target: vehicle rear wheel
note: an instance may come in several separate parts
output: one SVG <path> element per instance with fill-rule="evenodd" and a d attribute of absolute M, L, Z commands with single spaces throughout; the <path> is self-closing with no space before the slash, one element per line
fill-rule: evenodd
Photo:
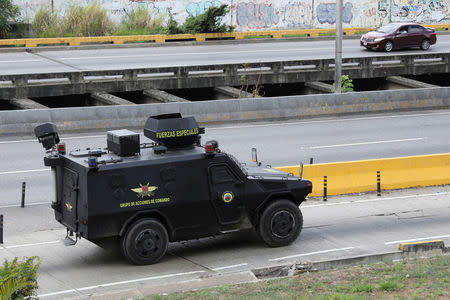
<path fill-rule="evenodd" d="M 124 257 L 133 263 L 139 265 L 153 264 L 159 261 L 164 255 L 168 246 L 168 234 L 166 229 L 162 223 L 155 219 L 151 218 L 139 220 L 132 224 L 122 238 L 121 243 L 121 247 Z"/>
<path fill-rule="evenodd" d="M 384 46 L 384 50 L 387 52 L 391 52 L 393 49 L 393 43 L 391 41 L 387 41 Z"/>
<path fill-rule="evenodd" d="M 430 40 L 426 39 L 424 39 L 421 43 L 420 48 L 423 50 L 427 50 L 429 49 L 431 44 Z"/>
<path fill-rule="evenodd" d="M 261 215 L 259 224 L 257 230 L 260 236 L 269 247 L 276 247 L 285 246 L 291 244 L 300 234 L 303 224 L 303 218 L 299 207 L 291 201 L 283 199 L 279 199 L 274 201 L 265 208 Z"/>

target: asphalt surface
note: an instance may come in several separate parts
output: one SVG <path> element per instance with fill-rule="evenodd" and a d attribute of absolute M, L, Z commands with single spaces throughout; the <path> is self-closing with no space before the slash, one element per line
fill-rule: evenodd
<path fill-rule="evenodd" d="M 329 202 L 324 202 L 319 199 L 310 199 L 300 206 L 304 217 L 304 228 L 299 238 L 290 246 L 278 248 L 270 248 L 261 242 L 253 231 L 237 233 L 210 238 L 170 244 L 167 255 L 158 264 L 146 266 L 135 266 L 128 263 L 122 258 L 119 251 L 106 251 L 85 240 L 81 240 L 74 246 L 68 247 L 63 245 L 61 240 L 65 235 L 65 230 L 55 221 L 51 210 L 48 205 L 37 205 L 24 208 L 13 207 L 1 209 L 5 219 L 5 243 L 0 248 L 0 260 L 18 257 L 37 255 L 42 259 L 39 278 L 39 291 L 40 299 L 63 299 L 105 293 L 144 286 L 148 287 L 169 284 L 216 275 L 286 264 L 312 262 L 378 254 L 396 251 L 400 242 L 406 242 L 442 239 L 447 245 L 450 241 L 450 186 L 437 187 L 386 192 L 379 198 L 375 194 L 329 197 Z"/>
<path fill-rule="evenodd" d="M 450 110 L 433 111 L 375 115 L 365 115 L 289 121 L 285 122 L 250 123 L 216 126 L 208 126 L 202 139 L 203 143 L 212 139 L 219 141 L 221 150 L 232 154 L 242 162 L 251 164 L 251 148 L 257 148 L 259 160 L 265 165 L 280 166 L 298 165 L 301 161 L 307 165 L 312 157 L 314 163 L 358 160 L 441 153 L 450 152 Z M 50 202 L 50 198 L 53 194 L 53 185 L 50 170 L 43 165 L 44 150 L 34 137 L 0 137 L 0 206 L 19 204 L 21 199 L 22 182 L 26 182 L 26 203 Z M 79 134 L 60 135 L 62 141 L 66 142 L 67 151 L 87 148 L 106 147 L 106 132 L 91 132 Z M 141 142 L 151 141 L 141 136 Z M 142 134 L 142 128 L 134 130 Z"/>
<path fill-rule="evenodd" d="M 450 244 L 450 186 L 446 186 L 383 192 L 380 198 L 373 193 L 330 197 L 328 202 L 323 202 L 320 198 L 310 199 L 300 206 L 304 217 L 304 231 L 291 246 L 273 249 L 265 246 L 252 231 L 171 244 L 168 253 L 159 264 L 148 266 L 134 266 L 126 262 L 118 251 L 106 251 L 85 240 L 80 240 L 74 247 L 63 246 L 61 239 L 65 237 L 65 229 L 55 221 L 50 205 L 53 188 L 49 170 L 43 166 L 43 149 L 33 137 L 0 137 L 0 214 L 4 214 L 4 244 L 0 246 L 0 259 L 37 255 L 42 259 L 39 281 L 41 299 L 62 299 L 129 289 L 139 286 L 155 286 L 202 278 L 217 274 L 229 273 L 296 262 L 320 261 L 396 251 L 400 242 L 441 239 Z M 217 139 L 221 149 L 233 153 L 241 162 L 251 163 L 250 149 L 256 146 L 260 160 L 273 166 L 292 165 L 302 161 L 307 164 L 312 156 L 315 163 L 449 152 L 450 109 L 408 113 L 325 118 L 300 121 L 238 124 L 207 127 L 203 141 Z M 69 149 L 90 147 L 105 147 L 107 138 L 103 131 L 60 136 Z M 19 208 L 22 180 L 27 182 L 26 208 Z"/>
<path fill-rule="evenodd" d="M 134 48 L 115 48 L 90 50 L 40 51 L 33 53 L 24 52 L 0 53 L 0 75 L 13 74 L 43 73 L 56 72 L 69 72 L 83 70 L 100 70 L 154 67 L 198 65 L 207 64 L 245 63 L 267 61 L 278 61 L 327 58 L 334 58 L 334 40 L 317 40 L 315 41 L 302 41 L 282 42 L 272 41 L 253 43 L 231 43 L 205 44 L 181 46 L 169 46 Z M 343 57 L 390 56 L 400 54 L 417 54 L 447 52 L 450 47 L 450 35 L 438 34 L 438 42 L 425 52 L 419 49 L 402 50 L 389 53 L 369 51 L 359 46 L 359 40 L 343 40 Z"/>

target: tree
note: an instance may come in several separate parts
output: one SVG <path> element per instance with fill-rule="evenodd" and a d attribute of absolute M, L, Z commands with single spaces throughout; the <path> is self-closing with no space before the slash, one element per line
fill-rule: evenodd
<path fill-rule="evenodd" d="M 224 4 L 218 7 L 213 6 L 209 7 L 206 11 L 201 14 L 197 16 L 189 16 L 183 25 L 184 32 L 193 34 L 198 33 L 207 33 L 228 32 L 232 32 L 235 27 L 222 24 L 223 17 L 231 10 L 227 5 Z"/>
<path fill-rule="evenodd" d="M 354 91 L 354 88 L 352 80 L 348 75 L 343 75 L 342 78 L 341 93 L 350 92 Z M 334 93 L 335 89 L 335 83 L 333 83 L 333 87 L 332 90 Z"/>
<path fill-rule="evenodd" d="M 0 0 L 0 38 L 6 38 L 7 34 L 10 30 L 11 28 L 10 23 L 11 25 L 11 21 L 15 21 L 15 18 L 20 15 L 19 7 L 12 2 L 12 0 Z"/>

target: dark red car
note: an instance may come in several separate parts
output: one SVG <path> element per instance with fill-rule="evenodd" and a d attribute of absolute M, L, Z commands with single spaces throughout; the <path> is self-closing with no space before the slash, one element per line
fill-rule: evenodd
<path fill-rule="evenodd" d="M 434 29 L 425 27 L 421 25 L 413 23 L 391 23 L 367 33 L 362 36 L 360 40 L 360 45 L 368 49 L 381 50 L 389 52 L 395 49 L 414 47 L 419 47 L 423 50 L 427 50 L 431 45 L 436 43 L 436 33 Z"/>

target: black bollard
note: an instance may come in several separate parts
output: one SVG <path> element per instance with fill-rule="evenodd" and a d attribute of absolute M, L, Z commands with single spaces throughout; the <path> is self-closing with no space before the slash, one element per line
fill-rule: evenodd
<path fill-rule="evenodd" d="M 0 244 L 3 244 L 3 215 L 0 215 Z"/>
<path fill-rule="evenodd" d="M 323 187 L 324 185 L 323 194 L 323 201 L 327 201 L 327 176 L 324 176 L 324 183 Z"/>
<path fill-rule="evenodd" d="M 21 207 L 24 208 L 25 204 L 25 196 L 26 182 L 23 182 L 22 185 L 22 194 L 21 203 Z"/>
<path fill-rule="evenodd" d="M 313 158 L 311 156 L 310 161 L 311 166 L 313 163 Z"/>
<path fill-rule="evenodd" d="M 377 196 L 381 196 L 381 186 L 380 171 L 377 171 Z"/>

